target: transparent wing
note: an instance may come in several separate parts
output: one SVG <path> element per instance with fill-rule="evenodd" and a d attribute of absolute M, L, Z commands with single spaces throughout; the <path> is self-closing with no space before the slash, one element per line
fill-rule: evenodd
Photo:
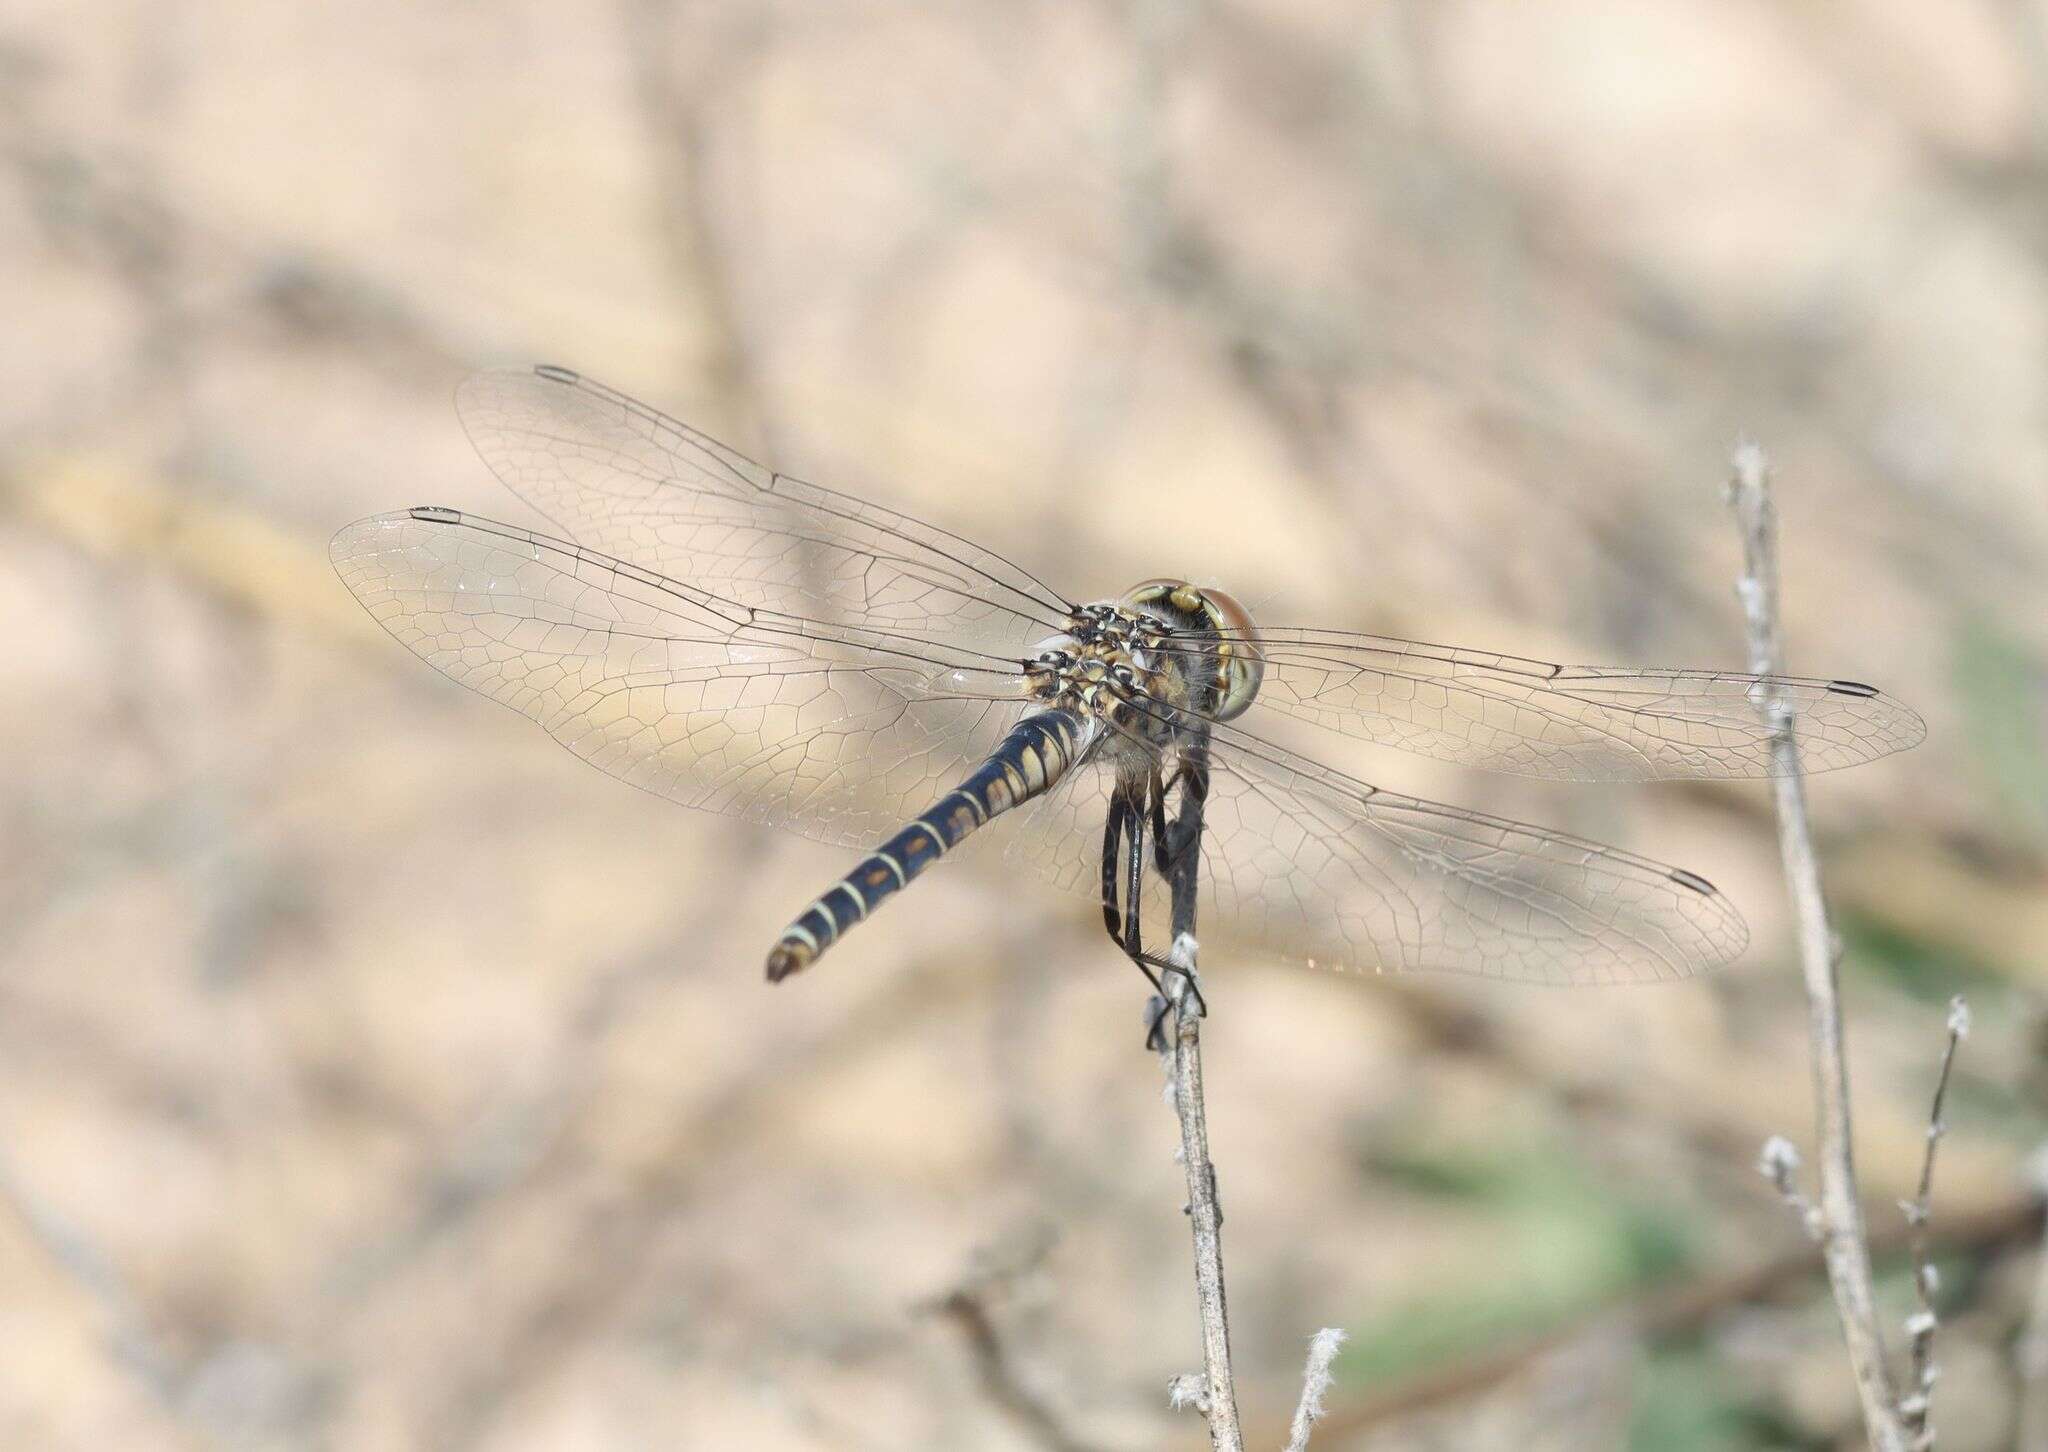
<path fill-rule="evenodd" d="M 1532 777 L 1583 780 L 1764 777 L 1775 774 L 1770 738 L 1759 707 L 1773 693 L 1794 713 L 1801 767 L 1812 772 L 1848 766 L 1912 747 L 1926 734 L 1923 721 L 1911 708 L 1863 683 L 1695 670 L 1568 666 L 1491 653 L 1343 632 L 1290 628 L 1261 631 L 1267 667 L 1255 704 L 1335 731 L 1434 758 Z"/>
<path fill-rule="evenodd" d="M 364 520 L 338 533 L 331 550 L 340 577 L 395 638 L 453 678 L 531 717 L 577 754 L 626 781 L 671 798 L 848 846 L 868 845 L 956 785 L 1028 707 L 1020 678 L 964 649 L 911 648 L 893 632 L 824 624 L 745 607 L 575 544 L 447 510 L 423 509 Z M 1483 815 L 1385 793 L 1219 724 L 1204 840 L 1202 923 L 1266 952 L 1356 971 L 1458 971 L 1560 983 L 1685 976 L 1734 956 L 1746 938 L 1739 916 L 1700 878 L 1628 854 Z M 1055 791 L 980 835 L 1053 884 L 1099 901 L 1101 835 L 1110 769 L 1089 760 Z"/>
<path fill-rule="evenodd" d="M 422 509 L 365 519 L 337 533 L 329 551 L 340 577 L 377 620 L 408 648 L 459 682 L 527 715 L 579 756 L 627 782 L 683 803 L 775 825 L 824 842 L 863 847 L 923 810 L 983 759 L 1025 709 L 1022 680 L 968 651 L 911 645 L 888 631 L 832 626 L 746 607 L 575 544 L 449 510 Z"/>
<path fill-rule="evenodd" d="M 1704 878 L 1620 850 L 1511 821 L 1376 789 L 1337 772 L 1224 730 L 1216 751 L 1204 833 L 1204 885 L 1214 918 L 1256 941 L 1283 944 L 1313 964 L 1367 972 L 1439 971 L 1558 984 L 1647 981 L 1690 977 L 1735 958 L 1747 943 L 1747 929 L 1737 911 Z"/>
<path fill-rule="evenodd" d="M 1022 569 L 952 534 L 876 505 L 774 473 L 674 419 L 563 368 L 489 370 L 472 376 L 457 390 L 458 412 L 477 450 L 503 482 L 575 540 L 743 604 L 831 622 L 847 621 L 965 644 L 1013 658 L 1065 625 L 1069 603 Z"/>
<path fill-rule="evenodd" d="M 1555 984 L 1636 982 L 1688 978 L 1735 958 L 1748 941 L 1743 919 L 1711 884 L 1691 873 L 1592 842 L 1375 788 L 1226 727 L 1217 727 L 1203 837 L 1198 920 L 1200 935 L 1314 967 L 1369 973 L 1444 972 Z M 1078 773 L 1052 795 L 1025 806 L 1007 834 L 1009 859 L 1065 889 L 1099 898 L 1101 833 L 1113 777 L 1099 767 Z"/>

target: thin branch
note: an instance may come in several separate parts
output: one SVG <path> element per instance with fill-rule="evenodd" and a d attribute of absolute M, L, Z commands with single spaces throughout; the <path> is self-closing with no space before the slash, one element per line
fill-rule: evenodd
<path fill-rule="evenodd" d="M 1880 1452 L 1906 1452 L 1909 1442 L 1898 1412 L 1899 1394 L 1886 1354 L 1873 1291 L 1868 1241 L 1854 1175 L 1848 1070 L 1838 983 L 1839 947 L 1828 921 L 1806 805 L 1790 705 L 1778 693 L 1768 691 L 1757 704 L 1772 735 L 1773 789 L 1782 859 L 1797 919 L 1799 952 L 1808 1003 L 1816 1099 L 1823 1249 L 1871 1443 Z M 1736 448 L 1728 494 L 1743 539 L 1744 567 L 1736 589 L 1745 612 L 1751 672 L 1776 675 L 1784 662 L 1779 629 L 1776 521 L 1763 450 L 1747 441 Z"/>
<path fill-rule="evenodd" d="M 1167 1052 L 1172 1103 L 1179 1121 L 1195 1257 L 1196 1286 L 1204 1345 L 1205 1376 L 1197 1401 L 1207 1419 L 1213 1452 L 1244 1452 L 1231 1367 L 1220 1235 L 1222 1221 L 1215 1171 L 1209 1155 L 1200 1050 L 1201 1007 L 1194 990 L 1197 944 L 1191 933 L 1177 933 L 1169 957 L 1179 971 L 1171 975 L 1173 1033 Z M 1172 1398 L 1178 1406 L 1187 1400 L 1184 1378 L 1177 1382 Z"/>
<path fill-rule="evenodd" d="M 0 1159 L 0 1210 L 12 1211 L 26 1229 L 33 1243 L 82 1290 L 98 1308 L 116 1365 L 137 1378 L 163 1406 L 182 1414 L 187 1382 L 174 1351 L 154 1329 L 143 1306 L 105 1252 L 16 1175 L 12 1165 Z"/>
<path fill-rule="evenodd" d="M 1906 1320 L 1911 1386 L 1900 1406 L 1903 1422 L 1915 1448 L 1931 1448 L 1935 1440 L 1930 1417 L 1932 1391 L 1939 1372 L 1933 1358 L 1934 1336 L 1940 1322 L 1934 1301 L 1940 1282 L 1928 1245 L 1928 1227 L 1931 1217 L 1931 1191 L 1937 1147 L 1946 1130 L 1943 1109 L 1956 1055 L 1971 1026 L 1970 1012 L 1963 996 L 1951 998 L 1947 1019 L 1947 1038 L 1930 1110 L 1923 1159 L 1915 1198 L 1900 1204 L 1912 1238 L 1913 1277 L 1920 1308 Z"/>
<path fill-rule="evenodd" d="M 681 14 L 672 0 L 627 0 L 622 12 L 637 101 L 659 190 L 658 238 L 670 253 L 676 278 L 697 315 L 689 321 L 706 348 L 699 376 L 721 425 L 733 431 L 744 449 L 766 448 L 769 422 L 754 356 L 744 327 L 732 247 L 727 243 L 714 195 L 714 123 L 741 126 L 748 111 L 735 99 L 766 50 L 769 33 L 764 15 L 742 10 L 725 26 L 708 23 L 702 14 Z M 677 60 L 675 40 L 686 36 L 697 49 L 686 64 Z"/>
<path fill-rule="evenodd" d="M 1284 1452 L 1307 1452 L 1312 1427 L 1325 1415 L 1325 1398 L 1332 1383 L 1332 1366 L 1345 1338 L 1345 1332 L 1336 1328 L 1323 1328 L 1312 1337 L 1304 1371 L 1302 1392 L 1290 1429 L 1290 1438 Z"/>
<path fill-rule="evenodd" d="M 1041 1447 L 1051 1452 L 1095 1452 L 1094 1444 L 1084 1442 L 1067 1429 L 1046 1400 L 1028 1388 L 1018 1376 L 978 1288 L 959 1287 L 936 1302 L 931 1309 L 951 1322 L 967 1344 L 985 1395 Z"/>
<path fill-rule="evenodd" d="M 1739 1306 L 1782 1303 L 1805 1296 L 1805 1279 L 1826 1270 L 1818 1247 L 1794 1246 L 1740 1267 L 1714 1270 L 1618 1296 L 1546 1330 L 1472 1352 L 1340 1400 L 1320 1426 L 1326 1436 L 1342 1440 L 1413 1415 L 1468 1401 L 1508 1382 L 1536 1362 L 1574 1344 L 1609 1333 L 1658 1344 L 1693 1337 Z M 2039 1238 L 2042 1226 L 2041 1198 L 2048 1193 L 2048 1153 L 2044 1153 L 2040 1193 L 2018 1194 L 1960 1208 L 1945 1216 L 1932 1248 L 1943 1254 L 1981 1258 Z M 1903 1224 L 1881 1228 L 1873 1235 L 1872 1251 L 1880 1256 L 1909 1254 L 1911 1235 Z M 2044 1269 L 2040 1371 L 2042 1392 L 2048 1393 L 2048 1269 Z M 1255 1429 L 1251 1446 L 1279 1445 L 1288 1433 L 1278 1421 Z M 2042 1428 L 2048 1431 L 2048 1404 L 2044 1404 Z M 2047 1440 L 2020 1445 L 2048 1447 Z"/>
<path fill-rule="evenodd" d="M 584 1248 L 584 1256 L 570 1258 L 489 1328 L 489 1354 L 474 1368 L 444 1371 L 426 1446 L 460 1450 L 488 1442 L 512 1397 L 546 1375 L 564 1347 L 583 1344 L 619 1314 L 621 1302 L 645 1283 L 657 1238 L 717 1179 L 719 1154 L 748 1143 L 764 1115 L 796 1085 L 853 1055 L 869 1053 L 894 1029 L 968 991 L 950 952 L 910 964 L 860 1005 L 848 1019 L 777 1039 L 768 1060 L 757 1058 L 704 1095 L 695 1111 L 676 1120 L 665 1138 L 667 1149 L 651 1153 L 599 1198 L 582 1208 L 563 1241 Z"/>
<path fill-rule="evenodd" d="M 1798 1182 L 1801 1160 L 1795 1147 L 1782 1135 L 1773 1135 L 1763 1145 L 1756 1168 L 1776 1189 L 1781 1199 L 1792 1212 L 1802 1231 L 1816 1244 L 1824 1243 L 1825 1223 L 1821 1211 L 1803 1191 Z"/>

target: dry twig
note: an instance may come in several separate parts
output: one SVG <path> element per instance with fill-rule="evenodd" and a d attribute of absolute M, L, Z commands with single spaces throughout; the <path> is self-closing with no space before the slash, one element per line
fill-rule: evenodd
<path fill-rule="evenodd" d="M 983 1391 L 1033 1442 L 1051 1452 L 1094 1452 L 1093 1445 L 1083 1441 L 1066 1426 L 1051 1404 L 1029 1387 L 1019 1375 L 987 1309 L 982 1288 L 963 1286 L 948 1293 L 931 1307 L 958 1329 L 972 1356 Z"/>
<path fill-rule="evenodd" d="M 1332 1366 L 1346 1334 L 1337 1328 L 1323 1328 L 1312 1337 L 1305 1367 L 1302 1392 L 1290 1429 L 1290 1437 L 1284 1452 L 1307 1452 L 1311 1429 L 1325 1414 L 1325 1398 L 1332 1383 Z"/>
<path fill-rule="evenodd" d="M 1774 802 L 1784 869 L 1797 920 L 1799 953 L 1808 1002 L 1817 1112 L 1821 1242 L 1872 1446 L 1883 1452 L 1906 1452 L 1909 1442 L 1899 1409 L 1899 1392 L 1887 1358 L 1873 1292 L 1869 1246 L 1854 1174 L 1848 1070 L 1838 983 L 1839 947 L 1828 920 L 1806 805 L 1790 705 L 1773 691 L 1757 703 L 1772 737 Z M 1744 567 L 1736 588 L 1746 619 L 1750 671 L 1761 676 L 1780 673 L 1783 657 L 1779 630 L 1776 516 L 1769 492 L 1767 460 L 1758 445 L 1744 441 L 1735 451 L 1728 497 L 1743 539 Z"/>
<path fill-rule="evenodd" d="M 1920 1307 L 1906 1322 L 1911 1385 L 1899 1407 L 1906 1430 L 1916 1448 L 1932 1447 L 1935 1439 L 1930 1419 L 1932 1389 L 1939 1373 L 1933 1358 L 1934 1336 L 1940 1321 L 1934 1304 L 1939 1282 L 1928 1244 L 1928 1227 L 1931 1217 L 1931 1189 L 1937 1147 L 1946 1130 L 1943 1109 L 1957 1051 L 1972 1026 L 1968 1006 L 1960 994 L 1950 1000 L 1947 1021 L 1947 1039 L 1930 1110 L 1923 1159 L 1914 1200 L 1900 1202 L 1912 1239 L 1913 1279 Z"/>
<path fill-rule="evenodd" d="M 1201 1009 L 1193 991 L 1197 946 L 1192 933 L 1177 934 L 1169 957 L 1179 971 L 1171 976 L 1172 1036 L 1164 1054 L 1169 1068 L 1171 1098 L 1181 1129 L 1181 1155 L 1186 1173 L 1195 1259 L 1197 1293 L 1203 1334 L 1205 1373 L 1198 1395 L 1189 1396 L 1188 1378 L 1177 1379 L 1170 1396 L 1177 1406 L 1192 1400 L 1206 1417 L 1214 1452 L 1244 1452 L 1231 1368 L 1220 1237 L 1222 1221 L 1214 1167 L 1209 1154 L 1200 1051 Z"/>
<path fill-rule="evenodd" d="M 1817 1247 L 1799 1246 L 1732 1269 L 1719 1269 L 1619 1296 L 1551 1328 L 1425 1368 L 1408 1377 L 1347 1396 L 1331 1409 L 1321 1429 L 1338 1440 L 1477 1397 L 1521 1375 L 1535 1362 L 1588 1339 L 1613 1334 L 1652 1344 L 1693 1337 L 1738 1306 L 1779 1304 L 1805 1295 L 1804 1280 L 1826 1269 Z M 2042 1223 L 2039 1199 L 2029 1193 L 1963 1207 L 1945 1216 L 1932 1248 L 1944 1254 L 1976 1257 L 1997 1254 L 2038 1237 Z M 1877 1229 L 1872 1238 L 1872 1252 L 1879 1257 L 1908 1253 L 1911 1237 L 1904 1224 Z M 1280 1444 L 1287 1431 L 1277 1423 L 1257 1429 L 1249 1441 L 1255 1446 Z M 2042 1327 L 2048 1331 L 2048 1286 L 2043 1287 Z M 2043 1375 L 2048 1377 L 2048 1357 L 2043 1358 Z M 2046 1441 L 2020 1445 L 2048 1447 Z"/>

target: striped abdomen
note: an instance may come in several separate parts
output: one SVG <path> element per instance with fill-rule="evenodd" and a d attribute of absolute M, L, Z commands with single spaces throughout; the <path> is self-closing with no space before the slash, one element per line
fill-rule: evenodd
<path fill-rule="evenodd" d="M 1080 753 L 1090 727 L 1078 715 L 1066 709 L 1048 709 L 1024 718 L 1010 731 L 988 758 L 961 784 L 865 858 L 789 926 L 767 959 L 767 978 L 776 982 L 806 967 L 855 924 L 987 821 L 1045 791 L 1065 774 Z"/>

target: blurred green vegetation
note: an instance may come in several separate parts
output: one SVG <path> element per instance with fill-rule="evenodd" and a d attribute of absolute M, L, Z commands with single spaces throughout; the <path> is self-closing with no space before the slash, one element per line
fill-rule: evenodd
<path fill-rule="evenodd" d="M 1340 1363 L 1340 1374 L 1361 1382 L 1376 1382 L 1470 1355 L 1490 1345 L 1542 1332 L 1626 1291 L 1670 1277 L 1693 1264 L 1698 1237 L 1687 1211 L 1608 1186 L 1564 1145 L 1523 1140 L 1488 1146 L 1433 1146 L 1418 1142 L 1370 1150 L 1365 1168 L 1385 1188 L 1498 1213 L 1498 1234 L 1474 1238 L 1484 1257 L 1449 1269 L 1431 1293 L 1359 1322 Z"/>
<path fill-rule="evenodd" d="M 1849 971 L 1867 974 L 1927 1005 L 1941 1007 L 1959 992 L 1969 997 L 1980 1012 L 1990 1012 L 2012 992 L 2011 978 L 1996 965 L 1977 957 L 1958 944 L 1931 940 L 1853 906 L 1840 906 L 1834 910 L 1835 927 L 1844 947 L 1844 965 Z"/>
<path fill-rule="evenodd" d="M 1755 1452 L 1760 1449 L 1821 1449 L 1827 1442 L 1803 1437 L 1788 1422 L 1758 1405 L 1753 1394 L 1722 1359 L 1695 1343 L 1652 1350 L 1638 1368 L 1626 1441 L 1629 1452 Z"/>
<path fill-rule="evenodd" d="M 1966 996 L 1980 1022 L 2025 1021 L 2034 1014 L 2027 988 L 1998 966 L 1953 943 L 1933 940 L 1849 906 L 1835 912 L 1847 972 L 1938 1011 L 1957 993 Z M 1950 1086 L 1947 1117 L 1952 1124 L 1967 1124 L 1971 1133 L 1992 1134 L 2024 1150 L 2048 1137 L 2048 1105 L 2040 1098 L 2040 1085 L 2013 1077 L 2005 1065 L 1985 1067 L 1982 1053 L 1961 1056 Z"/>
<path fill-rule="evenodd" d="M 1953 681 L 1970 747 L 1963 758 L 1970 763 L 1992 818 L 2030 847 L 2048 846 L 2048 668 L 2016 636 L 1985 615 L 1970 614 L 1957 627 L 1953 659 Z"/>
<path fill-rule="evenodd" d="M 1444 1271 L 1432 1293 L 1360 1321 L 1339 1363 L 1339 1375 L 1353 1385 L 1372 1386 L 1457 1364 L 1508 1344 L 1582 1321 L 1596 1308 L 1702 1266 L 1702 1227 L 1688 1211 L 1605 1180 L 1564 1145 L 1538 1137 L 1477 1144 L 1436 1143 L 1420 1132 L 1414 1138 L 1368 1150 L 1363 1165 L 1383 1193 L 1409 1195 L 1486 1215 L 1494 1233 L 1471 1238 L 1485 1253 Z M 1690 1336 L 1646 1345 L 1631 1385 L 1626 1447 L 1632 1452 L 1760 1452 L 1764 1449 L 1821 1449 L 1829 1444 L 1796 1427 L 1757 1379 L 1718 1354 L 1708 1338 Z M 1944 1315 L 1970 1304 L 1982 1290 L 1983 1267 L 1965 1257 L 1938 1262 Z M 1910 1268 L 1896 1257 L 1881 1268 L 1877 1289 L 1890 1324 L 1899 1324 L 1914 1304 Z"/>

